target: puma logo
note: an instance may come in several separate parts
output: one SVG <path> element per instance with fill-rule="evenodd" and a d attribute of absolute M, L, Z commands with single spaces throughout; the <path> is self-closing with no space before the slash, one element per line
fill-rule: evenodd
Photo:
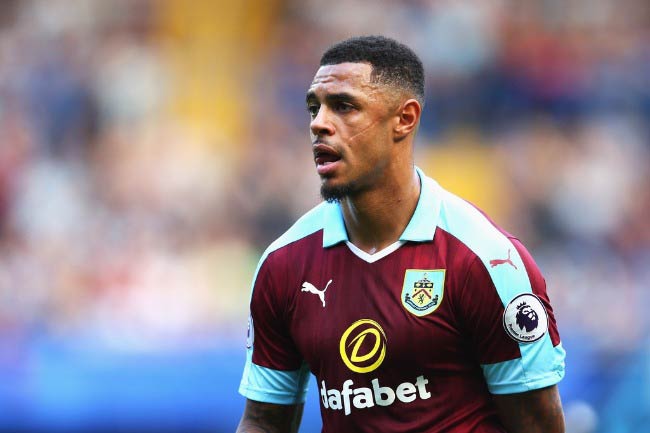
<path fill-rule="evenodd" d="M 303 282 L 301 291 L 306 292 L 312 293 L 318 295 L 322 303 L 322 304 L 324 308 L 326 304 L 325 301 L 325 293 L 332 280 L 330 279 L 323 290 L 318 290 L 315 286 L 308 282 Z"/>
<path fill-rule="evenodd" d="M 511 261 L 511 251 L 509 248 L 508 252 L 508 256 L 507 259 L 494 259 L 489 262 L 491 266 L 491 267 L 495 267 L 501 264 L 510 264 L 513 268 L 518 269 L 515 264 Z"/>

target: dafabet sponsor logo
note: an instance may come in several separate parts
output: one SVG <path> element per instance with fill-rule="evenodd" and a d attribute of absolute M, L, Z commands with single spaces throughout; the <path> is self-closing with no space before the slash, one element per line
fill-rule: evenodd
<path fill-rule="evenodd" d="M 333 388 L 328 389 L 325 380 L 322 380 L 320 389 L 321 401 L 325 409 L 338 410 L 343 410 L 345 415 L 350 415 L 352 407 L 359 409 L 369 408 L 375 406 L 390 406 L 397 400 L 403 403 L 412 403 L 416 398 L 425 399 L 431 398 L 431 394 L 425 386 L 430 382 L 424 376 L 420 375 L 412 382 L 407 381 L 399 384 L 395 387 L 381 386 L 379 378 L 373 378 L 370 382 L 370 387 L 353 387 L 354 381 L 350 379 L 344 381 L 340 390 Z M 339 346 L 341 358 L 346 366 L 355 373 L 367 373 L 377 370 L 385 359 L 388 344 L 385 332 L 376 321 L 369 319 L 361 319 L 350 325 L 342 335 Z"/>

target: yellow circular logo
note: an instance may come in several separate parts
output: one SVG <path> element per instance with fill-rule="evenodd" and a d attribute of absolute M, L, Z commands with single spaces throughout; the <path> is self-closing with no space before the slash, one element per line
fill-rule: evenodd
<path fill-rule="evenodd" d="M 370 372 L 378 368 L 384 360 L 386 353 L 386 336 L 380 325 L 375 321 L 368 319 L 362 319 L 355 322 L 346 329 L 341 338 L 339 347 L 342 359 L 347 367 L 351 370 L 358 373 L 365 373 Z"/>

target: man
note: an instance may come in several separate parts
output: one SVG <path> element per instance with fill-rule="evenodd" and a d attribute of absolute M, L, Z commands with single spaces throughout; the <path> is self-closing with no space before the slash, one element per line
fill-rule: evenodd
<path fill-rule="evenodd" d="M 310 370 L 317 378 L 324 432 L 564 432 L 563 413 L 556 385 L 564 374 L 564 355 L 543 278 L 530 255 L 518 240 L 498 228 L 476 208 L 446 191 L 413 165 L 413 144 L 424 100 L 424 79 L 421 61 L 409 48 L 385 37 L 359 37 L 336 44 L 324 54 L 306 97 L 316 170 L 321 179 L 321 193 L 325 201 L 305 215 L 267 249 L 261 259 L 253 282 L 247 360 L 239 392 L 248 398 L 238 432 L 293 432 L 298 430 Z"/>

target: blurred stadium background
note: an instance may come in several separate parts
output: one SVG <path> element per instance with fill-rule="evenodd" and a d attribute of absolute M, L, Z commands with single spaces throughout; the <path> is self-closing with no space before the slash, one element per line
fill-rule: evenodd
<path fill-rule="evenodd" d="M 650 53 L 650 3 L 646 0 L 425 1 L 208 0 L 0 0 L 0 432 L 234 431 L 244 403 L 236 391 L 243 365 L 249 285 L 260 251 L 318 200 L 318 183 L 311 160 L 304 95 L 323 49 L 337 40 L 356 34 L 386 34 L 413 46 L 426 64 L 428 99 L 417 145 L 417 163 L 447 187 L 479 205 L 529 246 L 545 274 L 568 356 L 567 377 L 560 385 L 570 433 L 646 432 L 650 423 Z M 312 391 L 301 431 L 319 431 L 317 395 Z"/>

